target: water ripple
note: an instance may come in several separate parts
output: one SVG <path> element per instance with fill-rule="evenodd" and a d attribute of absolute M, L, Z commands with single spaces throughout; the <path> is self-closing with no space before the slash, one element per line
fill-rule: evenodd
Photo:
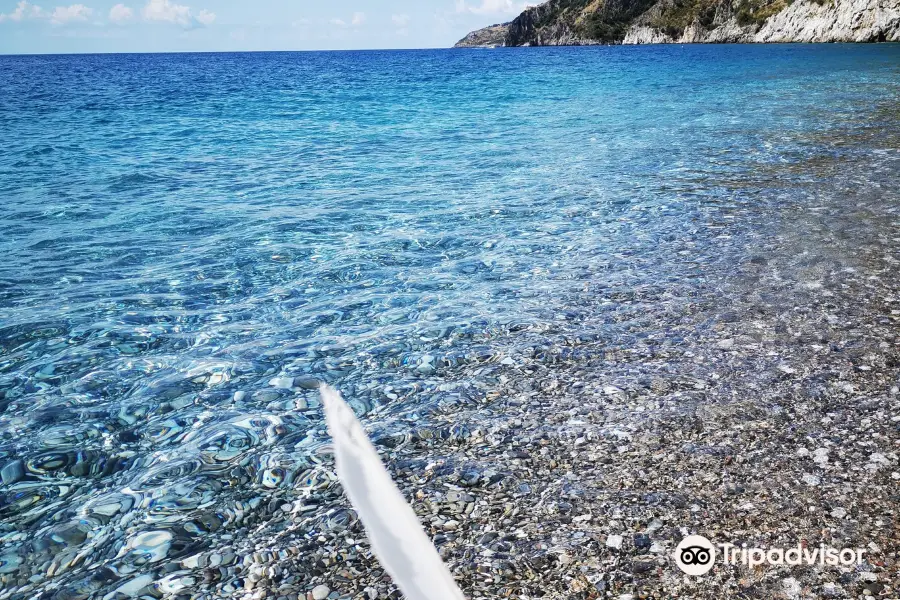
<path fill-rule="evenodd" d="M 315 386 L 318 379 L 336 384 L 371 425 L 377 444 L 390 447 L 425 439 L 458 440 L 474 434 L 451 416 L 490 401 L 497 381 L 535 391 L 551 390 L 548 367 L 577 363 L 611 370 L 632 368 L 606 359 L 659 357 L 725 322 L 745 318 L 747 289 L 732 284 L 738 270 L 746 285 L 773 261 L 771 240 L 806 239 L 767 281 L 805 281 L 798 295 L 835 282 L 841 270 L 897 256 L 898 46 L 880 45 L 851 51 L 841 46 L 755 49 L 750 59 L 742 47 L 544 49 L 540 51 L 36 57 L 0 57 L 0 401 L 0 597 L 69 599 L 188 593 L 196 587 L 200 551 L 255 532 L 277 510 L 306 511 L 337 485 Z M 346 529 L 356 516 L 341 508 L 315 516 L 317 530 Z M 237 559 L 224 550 L 216 554 L 214 567 Z"/>

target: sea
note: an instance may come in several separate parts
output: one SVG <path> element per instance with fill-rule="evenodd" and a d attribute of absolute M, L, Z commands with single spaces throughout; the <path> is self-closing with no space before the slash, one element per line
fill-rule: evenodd
<path fill-rule="evenodd" d="M 490 402 L 496 381 L 539 386 L 539 379 L 598 355 L 676 348 L 717 322 L 756 318 L 735 307 L 760 285 L 743 268 L 778 268 L 765 280 L 799 282 L 772 291 L 773 301 L 792 311 L 791 294 L 819 293 L 825 268 L 840 303 L 841 275 L 873 263 L 900 266 L 900 44 L 832 45 L 692 45 L 343 52 L 0 56 L 0 590 L 0 598 L 71 599 L 192 593 L 200 579 L 164 579 L 217 537 L 277 546 L 266 507 L 307 497 L 333 481 L 330 446 L 316 387 L 322 380 L 342 391 L 378 443 L 390 447 L 412 438 L 465 436 L 465 428 L 435 427 L 472 406 Z M 896 302 L 897 279 L 872 284 L 881 304 Z M 855 286 L 861 312 L 876 299 Z"/>

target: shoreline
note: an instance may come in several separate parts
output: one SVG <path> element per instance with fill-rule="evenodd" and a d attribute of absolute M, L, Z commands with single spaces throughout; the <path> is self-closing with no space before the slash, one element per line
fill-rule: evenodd
<path fill-rule="evenodd" d="M 495 45 L 471 45 L 463 46 L 457 45 L 446 49 L 454 50 L 477 49 L 541 48 L 603 47 L 622 46 L 673 46 L 677 45 L 698 46 L 766 46 L 787 45 L 810 46 L 826 46 L 845 45 L 849 46 L 886 45 L 900 45 L 900 41 L 764 41 L 665 41 L 643 42 L 616 42 L 584 41 L 579 43 L 528 45 L 515 46 Z M 442 48 L 435 48 L 430 50 L 439 50 Z"/>
<path fill-rule="evenodd" d="M 573 336 L 525 345 L 541 352 L 520 354 L 511 361 L 470 362 L 462 378 L 431 373 L 412 397 L 436 387 L 470 400 L 433 413 L 425 424 L 408 414 L 385 430 L 376 411 L 366 421 L 391 473 L 468 598 L 619 599 L 774 599 L 895 597 L 900 589 L 900 482 L 900 376 L 900 310 L 890 257 L 867 248 L 860 256 L 796 262 L 795 243 L 808 249 L 827 240 L 809 237 L 809 222 L 787 219 L 783 229 L 760 241 L 767 251 L 746 257 L 717 302 L 682 305 L 669 336 L 651 335 L 611 346 L 607 340 Z M 227 580 L 243 580 L 243 598 L 398 598 L 369 548 L 362 528 L 331 473 L 328 456 L 309 476 L 320 482 L 305 498 L 283 503 L 271 500 L 252 547 L 233 547 L 244 563 L 229 567 Z M 704 578 L 688 577 L 678 570 L 671 555 L 681 539 L 696 533 L 718 544 L 767 548 L 860 548 L 866 557 L 859 565 L 748 566 L 718 564 Z M 862 196 L 832 200 L 872 208 L 882 203 Z M 207 599 L 231 593 L 215 584 L 215 570 Z"/>
<path fill-rule="evenodd" d="M 381 443 L 389 468 L 468 598 L 825 598 L 892 597 L 900 588 L 897 566 L 898 470 L 896 429 L 900 420 L 900 384 L 889 368 L 867 370 L 850 364 L 834 349 L 794 348 L 789 335 L 772 336 L 769 328 L 725 321 L 709 336 L 663 359 L 642 364 L 625 360 L 633 373 L 609 382 L 602 371 L 622 372 L 623 360 L 605 356 L 589 367 L 549 366 L 530 376 L 538 390 L 517 390 L 513 366 L 506 385 L 490 391 L 478 408 L 440 420 L 426 431 L 454 427 L 469 434 L 440 441 L 422 432 L 391 450 Z M 362 529 L 334 481 L 284 512 L 275 509 L 270 527 L 288 518 L 294 523 L 271 545 L 249 548 L 235 554 L 250 557 L 243 598 L 308 598 L 323 585 L 337 598 L 389 598 L 392 588 L 369 549 Z M 766 547 L 829 546 L 867 549 L 866 560 L 858 567 L 747 567 L 717 565 L 706 578 L 689 578 L 676 569 L 670 554 L 686 534 L 703 534 L 714 542 Z M 766 381 L 746 385 L 745 360 L 774 352 L 791 358 L 765 361 Z M 715 363 L 707 378 L 685 377 L 700 356 Z M 896 351 L 888 351 L 874 362 L 898 360 Z M 272 558 L 286 549 L 288 559 Z"/>

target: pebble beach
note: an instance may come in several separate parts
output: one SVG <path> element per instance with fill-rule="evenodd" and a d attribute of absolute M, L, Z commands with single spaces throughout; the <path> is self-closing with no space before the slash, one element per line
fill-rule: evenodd
<path fill-rule="evenodd" d="M 470 378 L 455 382 L 430 373 L 420 386 L 463 399 L 465 407 L 438 412 L 429 426 L 408 435 L 373 434 L 394 477 L 469 598 L 780 598 L 896 598 L 900 592 L 900 461 L 900 382 L 898 343 L 900 318 L 895 251 L 878 252 L 846 262 L 797 259 L 780 236 L 770 237 L 767 255 L 748 256 L 715 297 L 700 297 L 670 325 L 685 332 L 680 344 L 667 343 L 671 336 L 647 336 L 637 343 L 615 347 L 575 337 L 535 345 L 521 355 L 466 365 Z M 363 529 L 333 480 L 305 498 L 272 506 L 271 543 L 247 548 L 233 543 L 236 573 L 245 572 L 243 598 L 381 598 L 398 596 L 367 545 Z M 671 553 L 684 536 L 697 533 L 715 541 L 755 547 L 843 547 L 867 549 L 867 559 L 853 568 L 716 566 L 707 577 L 690 578 L 675 568 Z M 216 580 L 222 568 L 206 568 L 211 599 L 223 593 Z M 885 240 L 897 235 L 896 226 L 886 219 Z"/>

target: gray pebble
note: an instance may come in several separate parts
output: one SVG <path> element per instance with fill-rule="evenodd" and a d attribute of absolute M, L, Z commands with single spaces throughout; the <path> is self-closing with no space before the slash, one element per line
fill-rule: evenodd
<path fill-rule="evenodd" d="M 16 460 L 3 467 L 2 471 L 0 471 L 0 478 L 5 485 L 11 485 L 20 481 L 24 478 L 25 472 L 23 460 Z"/>
<path fill-rule="evenodd" d="M 294 379 L 294 387 L 310 390 L 315 390 L 320 387 L 321 383 L 318 379 L 310 377 L 299 377 Z"/>

